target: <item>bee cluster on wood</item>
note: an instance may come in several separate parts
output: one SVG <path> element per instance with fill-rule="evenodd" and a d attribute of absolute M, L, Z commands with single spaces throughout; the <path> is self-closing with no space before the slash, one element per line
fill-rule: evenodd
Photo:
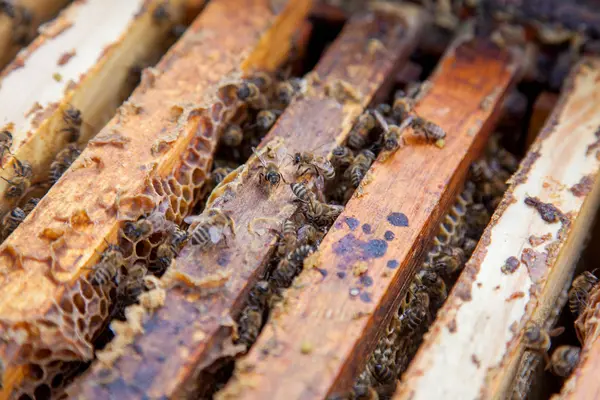
<path fill-rule="evenodd" d="M 453 205 L 444 217 L 422 264 L 410 283 L 407 293 L 385 330 L 374 351 L 369 357 L 365 368 L 356 380 L 351 393 L 344 395 L 338 395 L 334 398 L 363 399 L 388 398 L 394 393 L 398 380 L 414 356 L 426 332 L 446 299 L 449 292 L 476 246 L 478 241 L 508 186 L 506 182 L 518 167 L 518 161 L 516 157 L 499 145 L 497 138 L 493 138 L 488 145 L 485 156 L 472 164 L 469 178 L 463 191 L 457 197 Z"/>

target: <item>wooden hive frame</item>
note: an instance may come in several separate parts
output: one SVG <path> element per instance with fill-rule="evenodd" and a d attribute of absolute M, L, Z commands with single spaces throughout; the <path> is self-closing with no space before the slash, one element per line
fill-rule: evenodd
<path fill-rule="evenodd" d="M 2 343 L 3 373 L 3 396 L 8 396 L 29 371 L 30 347 L 23 348 L 20 340 L 14 340 L 23 327 L 38 319 L 52 321 L 74 311 L 84 313 L 91 325 L 77 327 L 75 343 L 61 338 L 65 328 L 49 321 L 53 333 L 40 335 L 34 330 L 26 334 L 34 349 L 50 348 L 66 360 L 91 358 L 90 341 L 106 316 L 106 293 L 94 289 L 79 276 L 93 266 L 107 241 L 114 243 L 120 226 L 127 219 L 134 220 L 153 208 L 156 192 L 163 194 L 173 187 L 181 201 L 173 193 L 169 199 L 174 208 L 167 212 L 167 218 L 180 221 L 191 208 L 194 194 L 203 184 L 219 134 L 219 124 L 231 117 L 231 110 L 224 109 L 224 101 L 231 107 L 231 99 L 218 89 L 254 69 L 272 70 L 281 63 L 290 46 L 289 38 L 308 10 L 311 1 L 296 0 L 283 2 L 273 9 L 268 1 L 248 0 L 239 7 L 232 7 L 231 0 L 213 1 L 154 70 L 146 70 L 139 87 L 111 121 L 89 145 L 69 171 L 38 205 L 32 214 L 2 245 L 0 263 L 4 272 L 1 285 L 6 301 L 0 300 L 2 329 L 8 339 Z M 33 295 L 16 304 L 12 296 L 23 291 Z M 231 16 L 225 24 L 221 18 L 224 12 Z M 189 187 L 176 187 L 180 181 Z M 72 295 L 78 307 L 73 307 Z M 90 320 L 92 314 L 100 319 Z M 189 161 L 182 166 L 182 158 Z"/>
<path fill-rule="evenodd" d="M 349 17 L 338 37 L 302 81 L 299 91 L 247 161 L 229 175 L 205 198 L 213 178 L 209 174 L 227 128 L 251 114 L 238 89 L 256 73 L 272 73 L 291 55 L 295 34 L 306 41 L 313 26 L 306 19 L 313 2 L 309 0 L 213 0 L 157 65 L 144 71 L 140 85 L 101 131 L 85 130 L 80 141 L 88 147 L 19 227 L 0 246 L 0 398 L 43 398 L 62 394 L 62 382 L 83 362 L 92 364 L 66 392 L 73 398 L 318 398 L 356 396 L 358 380 L 393 322 L 414 293 L 414 282 L 432 247 L 440 245 L 436 229 L 445 229 L 472 162 L 478 158 L 501 115 L 504 99 L 526 72 L 517 54 L 480 37 L 458 35 L 415 100 L 414 114 L 440 126 L 447 135 L 433 144 L 411 126 L 405 129 L 399 149 L 381 152 L 345 205 L 322 227 L 323 238 L 306 240 L 308 249 L 289 284 L 272 285 L 279 268 L 291 256 L 279 254 L 285 222 L 308 220 L 307 210 L 330 195 L 331 186 L 320 174 L 302 174 L 295 164 L 295 153 L 311 152 L 317 160 L 333 159 L 333 148 L 350 140 L 361 118 L 388 98 L 395 79 L 406 84 L 423 73 L 409 58 L 431 20 L 415 5 L 376 4 Z M 526 360 L 543 360 L 524 343 L 524 327 L 533 321 L 547 329 L 555 322 L 585 237 L 598 204 L 598 146 L 600 60 L 588 57 L 575 67 L 557 103 L 535 105 L 529 141 L 550 110 L 554 109 L 522 163 L 493 218 L 432 326 L 400 381 L 393 398 L 503 398 L 527 379 L 520 365 Z M 102 126 L 119 103 L 117 93 L 132 62 L 153 57 L 147 49 L 202 6 L 199 0 L 146 1 L 128 29 L 87 71 L 81 82 L 55 98 L 57 110 L 32 132 L 19 132 L 1 173 L 8 179 L 15 160 L 32 160 L 36 181 L 57 151 L 64 147 L 59 127 L 65 107 L 89 104 L 87 124 Z M 201 248 L 195 236 L 186 243 L 161 278 L 148 275 L 142 280 L 146 290 L 110 326 L 120 270 L 105 284 L 98 284 L 96 268 L 119 243 L 126 275 L 138 265 L 150 265 L 158 247 L 178 225 L 194 235 L 214 215 L 225 215 L 228 222 L 221 227 L 205 225 L 214 246 Z M 560 396 L 591 399 L 600 390 L 593 377 L 600 355 L 597 324 L 599 288 L 576 324 L 584 341 L 581 362 Z M 246 321 L 255 306 L 257 291 L 265 281 L 272 293 L 249 340 Z M 22 56 L 27 71 L 27 55 L 40 49 L 69 17 L 66 10 Z M 154 234 L 131 242 L 125 228 L 140 221 L 152 221 Z M 317 5 L 314 15 L 341 23 L 346 17 L 339 9 Z M 278 165 L 280 184 L 267 188 L 264 165 L 271 161 Z M 14 85 L 0 88 L 11 94 L 19 81 L 17 60 L 3 75 Z M 164 5 L 171 6 L 169 25 L 155 24 L 153 17 L 165 15 Z M 112 96 L 104 105 L 90 105 L 101 90 Z M 290 182 L 304 184 L 309 194 L 292 193 Z M 484 0 L 491 11 L 504 8 L 503 1 Z M 495 335 L 480 334 L 481 320 Z M 1 198 L 0 208 L 9 209 L 16 204 Z M 78 1 L 68 9 L 94 6 Z M 595 13 L 581 26 L 590 29 Z M 102 352 L 95 348 L 105 340 L 109 342 Z"/>

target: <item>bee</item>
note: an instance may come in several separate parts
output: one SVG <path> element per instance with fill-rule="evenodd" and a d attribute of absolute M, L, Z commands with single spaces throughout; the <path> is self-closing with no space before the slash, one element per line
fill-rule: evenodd
<path fill-rule="evenodd" d="M 15 173 L 15 177 L 10 180 L 6 179 L 2 177 L 9 185 L 9 187 L 5 193 L 5 198 L 10 199 L 20 198 L 25 192 L 31 184 L 31 180 L 33 173 L 31 166 L 28 162 L 24 161 L 22 162 L 16 159 L 13 166 Z"/>
<path fill-rule="evenodd" d="M 126 276 L 120 276 L 117 284 L 117 296 L 120 301 L 129 305 L 134 303 L 143 291 L 144 287 L 144 282 L 143 278 L 147 275 L 147 270 L 145 266 L 139 263 L 137 263 L 128 269 Z"/>
<path fill-rule="evenodd" d="M 467 236 L 471 238 L 475 238 L 480 237 L 482 233 L 486 227 L 490 219 L 490 215 L 487 209 L 483 204 L 479 203 L 475 203 L 468 207 L 468 212 L 465 216 L 466 220 L 465 220 L 467 228 Z"/>
<path fill-rule="evenodd" d="M 333 205 L 321 202 L 316 199 L 314 195 L 310 195 L 308 203 L 304 205 L 302 209 L 304 214 L 308 221 L 317 225 L 328 225 L 334 221 L 342 212 L 345 207 L 338 205 Z"/>
<path fill-rule="evenodd" d="M 284 106 L 289 105 L 296 94 L 300 91 L 301 87 L 301 80 L 297 78 L 293 78 L 286 81 L 279 82 L 276 86 L 275 93 L 277 100 Z"/>
<path fill-rule="evenodd" d="M 273 162 L 265 162 L 259 154 L 257 153 L 256 148 L 253 147 L 252 150 L 260 162 L 261 164 L 261 171 L 259 175 L 261 181 L 263 181 L 268 184 L 271 188 L 275 188 L 279 185 L 281 181 L 287 183 L 284 178 L 282 174 L 280 173 L 278 165 Z"/>
<path fill-rule="evenodd" d="M 25 213 L 26 216 L 30 214 L 37 205 L 41 199 L 39 198 L 31 198 L 23 205 L 22 209 Z"/>
<path fill-rule="evenodd" d="M 404 142 L 401 135 L 403 128 L 395 124 L 389 125 L 383 116 L 378 111 L 374 111 L 374 114 L 378 122 L 381 126 L 383 130 L 383 134 L 382 138 L 383 144 L 384 149 L 391 152 L 395 150 L 401 146 Z"/>
<path fill-rule="evenodd" d="M 49 181 L 51 185 L 55 184 L 64 173 L 77 158 L 81 153 L 77 145 L 71 144 L 64 149 L 59 152 L 51 164 L 49 174 Z"/>
<path fill-rule="evenodd" d="M 465 261 L 465 257 L 463 249 L 459 247 L 453 246 L 444 246 L 439 257 L 438 256 L 434 264 L 434 270 L 438 273 L 443 276 L 451 276 L 461 269 Z"/>
<path fill-rule="evenodd" d="M 281 111 L 275 110 L 261 110 L 256 117 L 256 127 L 262 132 L 266 132 L 271 129 L 271 128 L 275 123 L 281 114 Z"/>
<path fill-rule="evenodd" d="M 413 110 L 414 102 L 413 100 L 405 96 L 402 92 L 394 101 L 392 108 L 391 114 L 397 121 L 401 122 L 407 119 L 411 114 Z"/>
<path fill-rule="evenodd" d="M 352 393 L 351 395 L 351 399 L 356 400 L 379 400 L 379 396 L 377 392 L 374 388 L 369 385 L 361 384 L 362 385 L 357 385 L 353 387 Z"/>
<path fill-rule="evenodd" d="M 13 143 L 13 137 L 11 133 L 7 130 L 4 130 L 0 132 L 0 162 L 2 162 L 4 158 L 5 153 L 7 153 L 11 154 L 10 149 Z"/>
<path fill-rule="evenodd" d="M 169 234 L 168 238 L 161 243 L 157 248 L 156 259 L 151 265 L 151 272 L 157 274 L 163 273 L 169 266 L 172 260 L 179 252 L 188 238 L 188 233 L 175 226 Z"/>
<path fill-rule="evenodd" d="M 418 276 L 422 283 L 425 287 L 427 292 L 435 304 L 434 308 L 436 309 L 441 306 L 447 297 L 448 293 L 447 287 L 444 281 L 437 272 L 428 268 L 424 268 L 419 271 Z"/>
<path fill-rule="evenodd" d="M 574 279 L 568 294 L 569 307 L 574 317 L 577 317 L 585 308 L 587 306 L 589 295 L 592 289 L 598 283 L 598 278 L 591 272 L 585 271 Z"/>
<path fill-rule="evenodd" d="M 249 294 L 248 305 L 260 308 L 264 308 L 268 303 L 273 293 L 270 283 L 266 280 L 262 280 L 257 282 L 251 290 Z"/>
<path fill-rule="evenodd" d="M 435 141 L 443 139 L 446 137 L 446 133 L 441 127 L 430 121 L 424 119 L 424 118 L 416 116 L 412 120 L 410 125 L 416 132 L 421 134 L 429 141 L 435 142 Z"/>
<path fill-rule="evenodd" d="M 291 251 L 293 250 L 296 245 L 298 240 L 297 235 L 296 225 L 293 221 L 288 219 L 283 224 L 282 232 L 280 234 L 280 238 L 278 246 L 276 253 L 279 258 L 282 258 Z"/>
<path fill-rule="evenodd" d="M 78 141 L 81 133 L 82 118 L 80 110 L 70 105 L 64 110 L 63 117 L 63 121 L 65 125 L 60 131 L 69 134 L 68 141 L 73 142 Z"/>
<path fill-rule="evenodd" d="M 409 334 L 416 332 L 423 323 L 427 320 L 429 311 L 429 296 L 424 292 L 420 291 L 413 294 L 413 298 L 412 299 L 399 317 L 403 330 Z"/>
<path fill-rule="evenodd" d="M 551 370 L 555 375 L 566 378 L 571 375 L 572 372 L 579 362 L 580 354 L 581 349 L 579 347 L 567 345 L 561 345 L 553 353 L 551 359 Z"/>
<path fill-rule="evenodd" d="M 260 328 L 262 327 L 263 319 L 263 312 L 261 308 L 253 305 L 245 307 L 238 323 L 238 328 L 239 336 L 236 343 L 247 345 L 248 349 L 256 340 L 260 332 Z"/>
<path fill-rule="evenodd" d="M 371 150 L 365 149 L 355 157 L 352 163 L 348 168 L 345 173 L 346 176 L 349 177 L 351 182 L 354 187 L 358 187 L 360 183 L 364 177 L 366 173 L 375 159 L 375 154 Z"/>
<path fill-rule="evenodd" d="M 560 335 L 564 330 L 564 328 L 556 328 L 550 331 L 545 330 L 535 323 L 530 321 L 526 325 L 524 333 L 525 345 L 528 349 L 541 352 L 547 359 L 547 352 L 550 348 L 551 344 L 551 337 Z"/>
<path fill-rule="evenodd" d="M 99 286 L 106 285 L 112 282 L 117 276 L 121 267 L 125 265 L 125 261 L 120 247 L 116 245 L 108 245 L 107 249 L 102 254 L 99 262 L 92 268 L 92 272 L 90 278 L 90 282 L 94 285 Z"/>
<path fill-rule="evenodd" d="M 212 171 L 211 176 L 212 181 L 215 186 L 219 185 L 225 178 L 225 177 L 231 173 L 234 169 L 230 167 L 219 167 L 221 168 L 217 168 Z"/>
<path fill-rule="evenodd" d="M 225 129 L 221 137 L 221 140 L 224 145 L 230 147 L 237 147 L 242 143 L 243 139 L 243 130 L 239 125 L 235 124 L 229 124 Z"/>
<path fill-rule="evenodd" d="M 368 139 L 369 133 L 376 127 L 377 123 L 376 119 L 371 111 L 368 110 L 361 114 L 358 118 L 352 129 L 349 134 L 347 141 L 348 146 L 353 149 L 358 150 L 364 147 Z"/>
<path fill-rule="evenodd" d="M 354 155 L 350 148 L 343 146 L 337 146 L 332 152 L 332 164 L 337 168 L 343 168 L 348 166 L 352 163 L 354 159 Z"/>
<path fill-rule="evenodd" d="M 309 192 L 305 185 L 301 183 L 291 183 L 290 186 L 292 192 L 297 198 L 299 200 L 305 203 L 309 202 L 310 198 L 309 197 Z"/>
<path fill-rule="evenodd" d="M 379 113 L 383 116 L 390 116 L 390 115 L 392 112 L 392 106 L 386 103 L 380 103 L 375 107 L 375 111 Z"/>
<path fill-rule="evenodd" d="M 294 165 L 297 165 L 297 172 L 299 172 L 301 168 L 305 168 L 303 172 L 299 174 L 304 176 L 312 167 L 318 176 L 323 176 L 327 180 L 332 180 L 335 176 L 335 170 L 332 164 L 326 157 L 320 156 L 316 156 L 310 152 L 296 152 L 292 158 Z"/>
<path fill-rule="evenodd" d="M 130 221 L 126 222 L 123 228 L 123 232 L 124 236 L 132 242 L 135 243 L 150 236 L 154 230 L 153 224 L 147 219 L 142 218 L 134 222 Z"/>
<path fill-rule="evenodd" d="M 292 262 L 296 264 L 301 264 L 307 256 L 311 254 L 315 249 L 313 246 L 309 245 L 301 245 L 297 247 L 292 251 L 292 252 L 288 254 L 287 258 Z"/>
<path fill-rule="evenodd" d="M 285 259 L 280 260 L 277 266 L 273 272 L 271 278 L 278 288 L 282 288 L 289 287 L 291 284 L 293 279 L 303 267 L 303 262 L 306 257 L 314 251 L 314 247 L 309 245 L 300 245 L 288 254 Z"/>
<path fill-rule="evenodd" d="M 25 219 L 27 214 L 19 207 L 15 207 L 10 211 L 6 213 L 2 219 L 2 237 L 3 239 L 8 237 L 21 223 Z"/>
<path fill-rule="evenodd" d="M 160 4 L 153 10 L 152 17 L 155 22 L 160 24 L 161 23 L 165 21 L 167 21 L 171 18 L 167 2 L 164 2 Z"/>
<path fill-rule="evenodd" d="M 244 80 L 238 87 L 236 93 L 237 98 L 242 102 L 248 105 L 253 108 L 258 109 L 263 109 L 267 108 L 268 102 L 265 96 L 261 92 L 258 85 L 254 82 L 250 80 Z"/>
<path fill-rule="evenodd" d="M 209 209 L 205 214 L 200 216 L 200 221 L 192 231 L 190 235 L 192 245 L 200 246 L 201 248 L 205 250 L 219 243 L 224 236 L 224 228 L 229 227 L 233 234 L 233 219 L 218 209 Z M 188 221 L 193 221 L 193 219 L 199 217 L 192 217 L 191 219 L 187 218 Z"/>
<path fill-rule="evenodd" d="M 315 228 L 312 224 L 306 224 L 298 230 L 298 242 L 301 244 L 309 244 L 314 245 L 320 243 L 324 236 L 324 232 Z"/>

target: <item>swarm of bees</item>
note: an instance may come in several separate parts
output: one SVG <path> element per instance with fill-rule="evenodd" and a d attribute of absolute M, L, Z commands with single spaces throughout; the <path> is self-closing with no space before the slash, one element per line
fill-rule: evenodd
<path fill-rule="evenodd" d="M 374 398 L 389 398 L 394 392 L 397 380 L 405 369 L 416 352 L 427 329 L 434 319 L 437 312 L 447 298 L 449 290 L 457 278 L 474 249 L 503 193 L 500 189 L 506 185 L 502 186 L 493 182 L 500 179 L 496 174 L 477 174 L 472 172 L 462 193 L 458 196 L 454 205 L 442 220 L 438 234 L 434 239 L 423 263 L 411 282 L 407 293 L 398 310 L 393 316 L 374 352 L 370 357 L 365 368 L 355 382 L 352 392 L 342 397 L 350 399 L 364 398 L 365 393 Z M 518 164 L 517 159 L 497 144 L 493 139 L 487 151 L 487 155 L 476 163 L 498 169 L 499 176 L 507 179 L 515 171 Z M 393 113 L 404 115 L 411 112 L 410 105 L 401 97 L 402 101 L 396 101 Z M 339 157 L 334 157 L 334 164 L 349 164 L 348 151 L 344 149 L 335 149 Z M 499 156 L 508 158 L 506 162 L 499 162 Z M 540 338 L 537 343 L 542 347 L 544 341 Z"/>

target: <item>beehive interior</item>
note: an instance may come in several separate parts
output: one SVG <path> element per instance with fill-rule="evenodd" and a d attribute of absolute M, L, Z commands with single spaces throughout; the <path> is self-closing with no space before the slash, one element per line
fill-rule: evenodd
<path fill-rule="evenodd" d="M 258 151 L 268 154 L 268 149 L 255 150 L 294 96 L 301 96 L 311 72 L 327 47 L 339 34 L 348 14 L 335 9 L 317 7 L 309 20 L 310 28 L 291 51 L 287 61 L 275 73 L 256 71 L 221 87 L 212 108 L 194 110 L 193 117 L 198 119 L 199 130 L 183 152 L 181 163 L 164 176 L 154 178 L 128 207 L 152 211 L 133 218 L 125 214 L 115 243 L 108 244 L 88 273 L 78 279 L 41 319 L 29 321 L 11 332 L 12 337 L 39 338 L 20 347 L 14 358 L 23 368 L 24 379 L 11 396 L 20 399 L 41 399 L 65 396 L 64 388 L 93 363 L 96 352 L 111 347 L 115 329 L 114 321 L 129 321 L 127 307 L 138 305 L 141 294 L 157 289 L 156 281 L 148 276 L 163 277 L 183 246 L 196 231 L 187 216 L 212 212 L 205 208 L 209 194 L 219 193 L 220 185 L 235 179 L 241 166 Z M 436 236 L 429 241 L 426 254 L 397 310 L 387 325 L 379 327 L 379 339 L 364 368 L 358 368 L 351 392 L 333 394 L 331 398 L 367 399 L 391 397 L 403 372 L 408 366 L 462 268 L 470 256 L 529 144 L 540 128 L 534 122 L 538 114 L 546 115 L 536 101 L 542 96 L 558 92 L 566 74 L 582 50 L 575 51 L 565 42 L 542 45 L 533 75 L 525 78 L 503 103 L 503 115 L 479 160 L 472 164 L 468 179 L 445 216 Z M 407 64 L 362 115 L 356 120 L 347 140 L 327 156 L 335 171 L 335 178 L 328 180 L 313 166 L 325 190 L 298 194 L 300 207 L 278 232 L 279 239 L 261 279 L 249 290 L 236 322 L 234 344 L 246 347 L 239 355 L 218 359 L 199 376 L 202 398 L 212 398 L 229 383 L 238 357 L 250 349 L 268 320 L 270 312 L 282 299 L 282 294 L 311 262 L 310 258 L 344 206 L 355 193 L 371 164 L 382 152 L 391 154 L 400 143 L 390 143 L 389 126 L 401 126 L 406 117 L 401 110 L 402 101 L 416 101 L 448 43 L 450 25 L 438 22 L 432 35 L 446 42 L 436 48 L 425 38 Z M 560 380 L 543 368 L 543 353 L 525 352 L 535 359 L 535 374 L 530 366 L 520 371 L 518 377 L 527 376 L 526 393 L 514 393 L 518 398 L 547 398 L 560 391 Z M 568 302 L 555 323 L 566 328 L 563 334 L 552 340 L 551 355 L 559 344 L 578 345 L 574 316 L 568 312 Z M 2 238 L 7 239 L 25 217 L 11 209 L 3 217 Z M 588 246 L 577 272 L 594 270 L 594 246 Z M 174 121 L 190 117 L 189 110 L 174 104 L 169 110 Z M 18 209 L 26 216 L 36 206 L 29 196 L 22 198 Z M 65 169 L 80 154 L 71 147 L 60 167 Z M 443 137 L 426 140 L 428 146 L 444 146 Z M 86 224 L 90 218 L 83 213 L 70 222 Z M 256 89 L 260 91 L 253 102 L 242 92 Z M 314 204 L 321 204 L 327 211 L 315 216 Z M 216 150 L 209 137 L 220 137 Z M 599 231 L 598 224 L 589 243 L 594 243 Z M 206 149 L 214 149 L 214 159 L 206 154 Z M 46 189 L 35 192 L 35 196 L 44 197 Z M 178 34 L 185 28 L 178 25 Z"/>

